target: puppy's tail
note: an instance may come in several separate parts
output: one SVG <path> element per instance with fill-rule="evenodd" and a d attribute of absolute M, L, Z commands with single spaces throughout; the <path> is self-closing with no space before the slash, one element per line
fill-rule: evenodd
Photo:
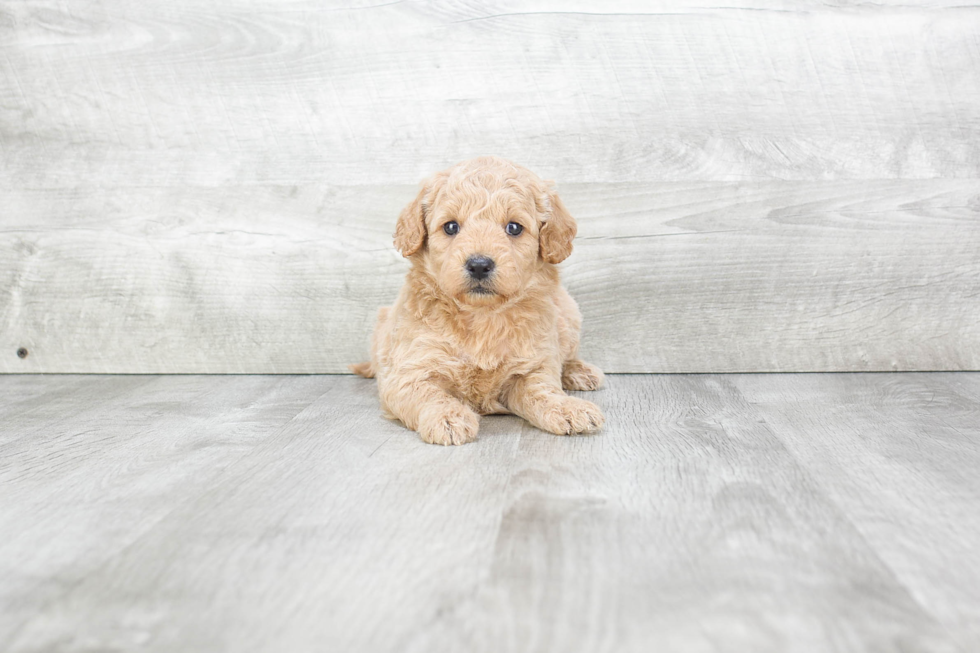
<path fill-rule="evenodd" d="M 376 359 L 377 343 L 379 337 L 379 332 L 382 330 L 390 312 L 390 307 L 381 307 L 378 312 L 377 323 L 372 338 L 371 353 L 372 361 L 349 365 L 350 371 L 365 378 L 375 378 L 376 371 L 373 365 L 373 360 Z"/>
<path fill-rule="evenodd" d="M 363 363 L 349 365 L 350 371 L 365 378 L 375 378 L 375 371 L 371 362 L 365 362 Z"/>

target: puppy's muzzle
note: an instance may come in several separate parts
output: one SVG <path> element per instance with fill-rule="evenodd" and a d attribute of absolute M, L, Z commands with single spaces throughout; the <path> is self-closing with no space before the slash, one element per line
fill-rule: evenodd
<path fill-rule="evenodd" d="M 491 258 L 484 256 L 471 256 L 466 260 L 465 267 L 470 278 L 476 281 L 482 281 L 488 278 L 495 268 L 495 263 Z"/>

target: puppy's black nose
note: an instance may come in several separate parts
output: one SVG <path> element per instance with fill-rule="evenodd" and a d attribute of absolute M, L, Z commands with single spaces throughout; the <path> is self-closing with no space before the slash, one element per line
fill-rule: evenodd
<path fill-rule="evenodd" d="M 465 266 L 470 276 L 477 281 L 487 278 L 494 269 L 495 265 L 494 261 L 490 258 L 485 256 L 473 256 L 467 259 Z"/>

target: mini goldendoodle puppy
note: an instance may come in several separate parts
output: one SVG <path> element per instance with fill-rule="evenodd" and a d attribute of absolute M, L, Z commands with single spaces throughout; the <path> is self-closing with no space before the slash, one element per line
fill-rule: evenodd
<path fill-rule="evenodd" d="M 575 302 L 561 285 L 556 265 L 570 254 L 577 226 L 554 190 L 530 171 L 500 158 L 485 157 L 460 163 L 424 181 L 417 198 L 399 214 L 393 244 L 412 264 L 395 305 L 380 309 L 372 340 L 370 362 L 350 366 L 353 372 L 369 378 L 376 376 L 383 411 L 421 434 L 423 441 L 442 445 L 461 444 L 475 440 L 481 414 L 514 413 L 537 427 L 559 435 L 599 430 L 605 418 L 592 402 L 566 395 L 563 390 L 594 390 L 602 384 L 603 372 L 578 358 L 581 315 Z"/>

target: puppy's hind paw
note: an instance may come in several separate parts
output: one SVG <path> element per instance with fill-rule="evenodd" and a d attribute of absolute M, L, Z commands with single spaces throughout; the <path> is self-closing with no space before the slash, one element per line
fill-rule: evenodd
<path fill-rule="evenodd" d="M 549 432 L 560 435 L 567 435 L 593 432 L 599 430 L 604 422 L 604 417 L 600 409 L 591 402 L 573 397 L 566 396 L 547 409 L 542 417 L 540 427 Z"/>
<path fill-rule="evenodd" d="M 589 391 L 598 389 L 602 384 L 604 380 L 604 375 L 600 369 L 595 366 L 578 359 L 572 359 L 564 363 L 562 371 L 562 386 L 565 391 Z"/>
<path fill-rule="evenodd" d="M 450 445 L 460 445 L 475 441 L 479 425 L 479 416 L 470 408 L 462 404 L 451 406 L 441 404 L 423 410 L 419 418 L 419 425 L 418 430 L 423 440 L 429 444 Z"/>

